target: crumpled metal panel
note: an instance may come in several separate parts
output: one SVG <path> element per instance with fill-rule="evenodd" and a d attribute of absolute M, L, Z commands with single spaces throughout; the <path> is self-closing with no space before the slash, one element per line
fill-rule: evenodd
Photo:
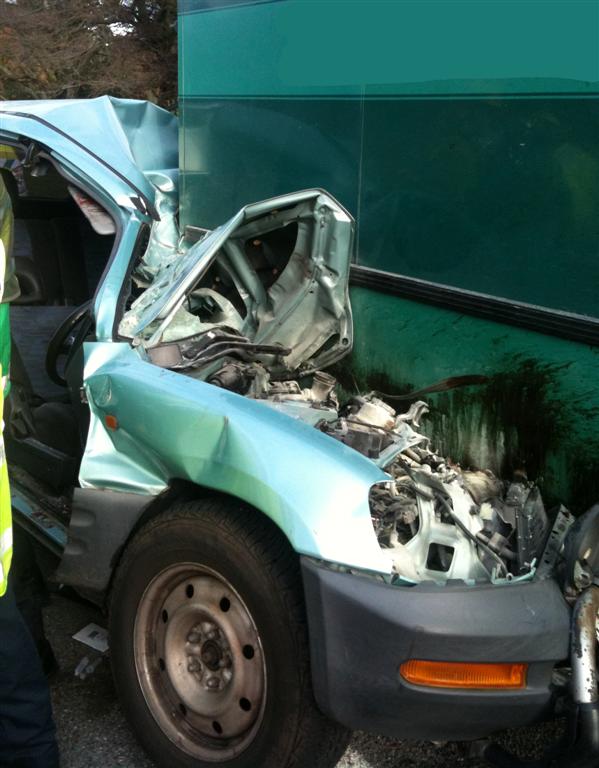
<path fill-rule="evenodd" d="M 353 345 L 353 330 L 348 288 L 353 239 L 354 221 L 335 199 L 319 188 L 296 192 L 247 205 L 228 221 L 212 231 L 185 252 L 171 250 L 163 264 L 158 259 L 172 238 L 149 248 L 138 271 L 144 278 L 149 264 L 161 264 L 151 284 L 135 301 L 120 323 L 120 335 L 141 341 L 147 349 L 165 341 L 186 337 L 201 329 L 196 319 L 181 312 L 186 296 L 222 252 L 231 262 L 233 279 L 246 306 L 245 321 L 233 310 L 233 322 L 227 321 L 228 327 L 240 327 L 241 332 L 257 344 L 281 344 L 290 350 L 281 362 L 271 361 L 268 366 L 271 372 L 285 373 L 301 369 L 304 374 L 328 366 L 348 353 Z M 297 240 L 287 263 L 275 282 L 266 290 L 245 254 L 243 245 L 245 241 L 294 223 L 298 226 Z M 174 318 L 182 333 L 178 337 L 172 325 Z"/>
<path fill-rule="evenodd" d="M 148 175 L 156 187 L 154 201 L 160 220 L 153 223 L 146 251 L 137 268 L 137 276 L 149 284 L 153 281 L 159 271 L 170 265 L 180 256 L 179 245 L 180 238 L 178 221 L 179 201 L 179 191 L 176 177 L 156 173 Z"/>
<path fill-rule="evenodd" d="M 389 477 L 362 455 L 312 428 L 265 405 L 183 375 L 154 366 L 142 359 L 143 352 L 123 343 L 85 343 L 85 387 L 91 410 L 90 434 L 80 470 L 81 486 L 149 494 L 160 493 L 174 479 L 183 479 L 236 496 L 266 513 L 282 530 L 299 553 L 361 569 L 389 574 L 392 562 L 379 547 L 371 521 L 368 497 L 370 486 Z M 119 428 L 110 430 L 105 422 L 106 415 L 116 416 Z"/>

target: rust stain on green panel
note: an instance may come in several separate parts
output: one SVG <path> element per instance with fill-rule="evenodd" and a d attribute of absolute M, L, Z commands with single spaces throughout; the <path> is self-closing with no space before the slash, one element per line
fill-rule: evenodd
<path fill-rule="evenodd" d="M 469 467 L 489 467 L 506 479 L 521 471 L 539 482 L 549 503 L 563 501 L 579 512 L 599 498 L 599 394 L 594 386 L 599 374 L 599 351 L 594 348 L 494 323 L 357 288 L 351 290 L 356 320 L 356 342 L 351 360 L 338 372 L 347 390 L 356 387 L 391 393 L 406 393 L 450 376 L 487 375 L 487 383 L 427 396 L 432 411 L 427 419 L 427 430 L 438 450 Z"/>

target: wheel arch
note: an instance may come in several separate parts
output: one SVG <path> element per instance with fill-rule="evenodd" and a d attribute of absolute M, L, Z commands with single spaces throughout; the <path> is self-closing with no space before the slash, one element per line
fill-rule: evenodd
<path fill-rule="evenodd" d="M 264 511 L 242 498 L 229 493 L 183 479 L 173 478 L 163 492 L 154 496 L 87 488 L 75 490 L 72 514 L 68 534 L 68 540 L 56 576 L 60 583 L 74 587 L 94 603 L 105 607 L 111 590 L 115 575 L 127 547 L 142 528 L 165 512 L 175 503 L 203 499 L 235 500 L 249 513 L 258 514 L 276 528 L 285 539 L 291 551 L 296 552 L 292 542 L 284 529 Z"/>

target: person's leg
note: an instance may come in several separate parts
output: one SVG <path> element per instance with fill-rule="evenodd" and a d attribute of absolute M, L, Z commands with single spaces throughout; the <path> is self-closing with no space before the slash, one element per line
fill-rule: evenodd
<path fill-rule="evenodd" d="M 58 768 L 59 762 L 54 723 L 52 716 L 49 690 L 34 643 L 15 602 L 10 586 L 8 591 L 0 600 L 0 768 Z"/>
<path fill-rule="evenodd" d="M 45 674 L 50 675 L 59 668 L 52 649 L 45 632 L 42 608 L 47 603 L 48 595 L 37 561 L 37 553 L 28 535 L 18 526 L 13 526 L 13 555 L 11 569 L 11 580 L 16 602 L 36 646 Z"/>

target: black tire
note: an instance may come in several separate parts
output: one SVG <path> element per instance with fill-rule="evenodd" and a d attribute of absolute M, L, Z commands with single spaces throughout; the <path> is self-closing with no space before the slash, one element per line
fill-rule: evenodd
<path fill-rule="evenodd" d="M 118 569 L 111 596 L 110 625 L 111 658 L 116 686 L 127 718 L 143 747 L 160 767 L 177 768 L 334 768 L 348 743 L 349 731 L 327 719 L 316 707 L 311 684 L 308 635 L 298 558 L 278 529 L 261 514 L 229 499 L 211 499 L 176 504 L 141 530 L 127 548 Z M 208 605 L 202 585 L 218 583 L 218 576 L 236 593 L 230 613 L 242 615 L 245 608 L 257 632 L 259 653 L 253 660 L 265 674 L 253 672 L 256 679 L 263 679 L 260 714 L 244 734 L 240 754 L 227 753 L 225 738 L 206 734 L 204 719 L 199 727 L 188 705 L 169 708 L 178 692 L 176 685 L 189 686 L 187 661 L 190 638 L 200 648 L 201 700 L 211 702 L 212 692 L 207 690 L 204 650 L 208 645 L 207 635 L 177 635 L 180 616 L 193 611 L 183 600 L 183 589 L 194 592 L 188 581 L 198 585 L 192 601 Z M 221 682 L 227 696 L 227 685 L 241 685 L 246 663 L 233 654 L 234 642 L 226 640 L 228 629 L 216 620 L 220 659 L 228 647 L 232 682 Z M 144 685 L 157 686 L 158 696 L 149 699 L 167 702 L 153 714 L 146 701 L 138 672 L 141 667 Z M 160 613 L 167 629 L 148 632 L 149 616 L 156 616 L 162 602 L 172 613 L 172 618 Z M 189 739 L 189 727 L 201 753 L 174 744 L 173 726 Z M 178 568 L 205 568 L 195 582 L 192 570 L 178 585 Z M 155 658 L 168 652 L 174 660 L 173 675 L 167 659 Z M 202 623 L 185 632 L 216 625 Z M 151 634 L 152 646 L 143 644 Z M 253 712 L 258 711 L 258 703 L 252 702 Z M 176 643 L 169 640 L 171 631 Z M 207 760 L 205 750 L 211 750 Z"/>

